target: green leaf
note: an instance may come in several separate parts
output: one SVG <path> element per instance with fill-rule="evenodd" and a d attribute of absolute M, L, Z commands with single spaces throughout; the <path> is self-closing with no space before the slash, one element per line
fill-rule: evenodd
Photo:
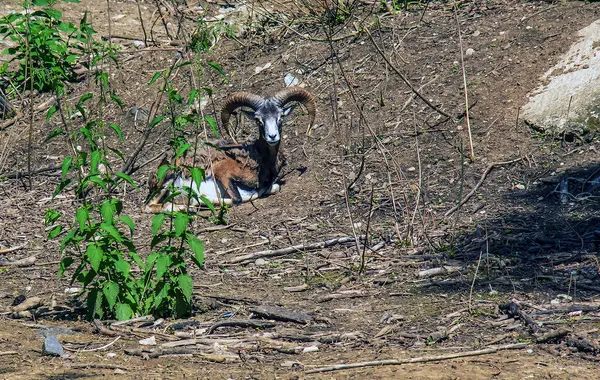
<path fill-rule="evenodd" d="M 75 221 L 76 219 L 77 223 L 78 221 L 80 233 L 84 228 L 89 218 L 89 212 L 87 208 L 88 207 L 82 206 L 77 209 Z"/>
<path fill-rule="evenodd" d="M 94 95 L 91 93 L 87 93 L 83 95 L 79 98 L 77 105 L 83 105 L 83 103 L 93 98 Z"/>
<path fill-rule="evenodd" d="M 99 270 L 100 265 L 103 259 L 104 253 L 96 244 L 90 244 L 87 246 L 86 253 L 89 261 L 92 268 L 95 272 L 98 272 Z"/>
<path fill-rule="evenodd" d="M 102 289 L 109 306 L 110 309 L 113 309 L 119 294 L 120 288 L 118 284 L 114 282 L 110 281 L 106 283 L 105 283 Z"/>
<path fill-rule="evenodd" d="M 72 257 L 64 257 L 61 261 L 59 265 L 58 276 L 61 277 L 63 276 L 64 272 L 74 261 Z"/>
<path fill-rule="evenodd" d="M 33 5 L 38 6 L 46 6 L 50 4 L 49 0 L 33 0 L 32 3 Z"/>
<path fill-rule="evenodd" d="M 100 226 L 101 229 L 110 234 L 113 239 L 119 243 L 123 241 L 123 239 L 119 232 L 113 225 L 106 223 L 101 223 Z"/>
<path fill-rule="evenodd" d="M 100 289 L 95 288 L 90 291 L 87 295 L 87 318 L 90 319 L 97 318 L 102 319 L 104 315 L 104 312 L 102 308 L 103 293 L 98 290 Z"/>
<path fill-rule="evenodd" d="M 133 181 L 130 176 L 122 172 L 116 172 L 115 175 L 119 178 L 120 178 L 124 180 L 134 187 L 136 189 L 138 189 L 138 187 Z"/>
<path fill-rule="evenodd" d="M 190 65 L 191 65 L 191 62 L 189 61 L 185 61 L 181 63 L 174 66 L 173 69 L 174 70 Z"/>
<path fill-rule="evenodd" d="M 120 222 L 121 221 L 129 227 L 131 236 L 133 236 L 135 226 L 134 222 L 130 216 L 126 215 L 121 215 L 119 218 Z"/>
<path fill-rule="evenodd" d="M 72 243 L 75 241 L 75 237 L 77 232 L 77 229 L 71 229 L 63 239 L 62 238 L 60 250 L 63 251 L 67 245 Z"/>
<path fill-rule="evenodd" d="M 130 274 L 130 263 L 125 260 L 121 258 L 114 263 L 114 265 L 116 270 L 122 274 L 125 278 L 128 278 Z"/>
<path fill-rule="evenodd" d="M 217 128 L 217 124 L 214 118 L 208 115 L 204 117 L 205 120 L 209 125 L 215 137 L 219 137 L 219 133 Z"/>
<path fill-rule="evenodd" d="M 91 152 L 91 156 L 90 161 L 91 172 L 95 174 L 98 173 L 98 167 L 100 162 L 102 158 L 102 153 L 96 150 Z"/>
<path fill-rule="evenodd" d="M 48 232 L 48 238 L 51 239 L 52 239 L 60 235 L 61 234 L 63 229 L 62 226 L 58 225 L 54 227 Z"/>
<path fill-rule="evenodd" d="M 192 145 L 188 143 L 187 143 L 180 145 L 174 158 L 175 159 L 176 159 L 180 157 L 186 153 Z"/>
<path fill-rule="evenodd" d="M 86 112 L 84 108 L 80 105 L 78 104 L 74 107 L 80 112 L 81 116 L 84 120 L 87 120 Z"/>
<path fill-rule="evenodd" d="M 206 207 L 210 209 L 213 214 L 215 214 L 216 211 L 214 205 L 209 199 L 204 196 L 200 196 L 199 198 L 202 203 L 206 205 Z"/>
<path fill-rule="evenodd" d="M 56 137 L 60 135 L 66 134 L 64 130 L 59 128 L 52 131 L 44 141 L 44 143 L 47 143 Z"/>
<path fill-rule="evenodd" d="M 125 162 L 125 158 L 124 156 L 118 149 L 110 147 L 107 147 L 108 149 L 114 153 L 124 162 Z"/>
<path fill-rule="evenodd" d="M 150 81 L 148 85 L 149 86 L 150 86 L 156 82 L 160 77 L 162 74 L 162 72 L 158 72 L 154 74 L 154 75 Z"/>
<path fill-rule="evenodd" d="M 182 274 L 178 276 L 178 286 L 181 291 L 183 294 L 187 302 L 190 304 L 193 291 L 193 282 L 191 277 L 187 274 Z"/>
<path fill-rule="evenodd" d="M 110 98 L 118 104 L 121 109 L 122 109 L 124 105 L 122 101 L 116 94 L 112 93 L 109 94 Z"/>
<path fill-rule="evenodd" d="M 149 126 L 149 129 L 152 129 L 165 118 L 164 117 L 163 115 L 159 116 L 158 116 L 153 119 Z"/>
<path fill-rule="evenodd" d="M 211 95 L 212 97 L 213 91 L 211 88 L 207 87 L 203 87 L 203 89 L 207 94 L 210 98 Z"/>
<path fill-rule="evenodd" d="M 48 123 L 51 117 L 57 112 L 58 108 L 56 106 L 51 106 L 47 112 L 46 117 L 46 123 Z"/>
<path fill-rule="evenodd" d="M 185 232 L 189 222 L 189 216 L 186 214 L 181 212 L 177 212 L 174 219 L 175 231 L 176 236 L 180 236 Z"/>
<path fill-rule="evenodd" d="M 126 320 L 131 319 L 134 315 L 133 310 L 132 310 L 130 305 L 128 304 L 123 303 L 119 303 L 116 305 L 115 316 L 118 320 Z"/>
<path fill-rule="evenodd" d="M 187 237 L 187 243 L 190 248 L 194 254 L 194 256 L 192 256 L 192 260 L 199 268 L 203 268 L 204 258 L 204 247 L 202 241 L 198 239 L 195 235 L 191 234 L 187 234 L 186 239 Z"/>
<path fill-rule="evenodd" d="M 158 182 L 161 182 L 164 178 L 167 172 L 170 168 L 170 166 L 168 165 L 163 165 L 159 167 L 157 171 L 157 178 Z"/>
<path fill-rule="evenodd" d="M 63 181 L 65 180 L 66 176 L 71 165 L 72 159 L 72 157 L 68 156 L 64 159 L 61 170 L 62 172 L 61 177 Z"/>
<path fill-rule="evenodd" d="M 171 263 L 171 259 L 170 256 L 166 255 L 159 255 L 156 260 L 156 264 L 155 268 L 156 272 L 156 276 L 157 280 L 160 280 L 164 275 L 167 271 Z"/>
<path fill-rule="evenodd" d="M 192 91 L 191 89 L 188 99 L 188 106 L 192 104 L 198 95 L 199 90 L 193 89 Z"/>
<path fill-rule="evenodd" d="M 48 209 L 46 210 L 45 219 L 45 226 L 49 226 L 55 223 L 62 215 L 62 214 L 54 209 Z"/>
<path fill-rule="evenodd" d="M 207 62 L 208 66 L 209 66 L 218 72 L 223 76 L 226 76 L 226 74 L 224 70 L 216 63 L 214 62 L 209 61 Z"/>
<path fill-rule="evenodd" d="M 156 214 L 152 219 L 152 233 L 153 235 L 157 235 L 157 233 L 162 226 L 163 223 L 165 219 L 165 214 Z"/>
<path fill-rule="evenodd" d="M 199 189 L 200 185 L 201 184 L 205 177 L 205 172 L 202 168 L 194 167 L 190 167 L 189 170 L 193 181 Z"/>
<path fill-rule="evenodd" d="M 139 267 L 140 269 L 144 269 L 145 267 L 145 266 L 138 253 L 131 251 L 133 252 L 129 252 L 129 255 L 133 260 Z"/>
<path fill-rule="evenodd" d="M 118 137 L 121 142 L 124 142 L 124 139 L 123 134 L 121 128 L 117 125 L 113 123 L 109 123 L 109 127 L 114 130 Z"/>
<path fill-rule="evenodd" d="M 105 181 L 98 177 L 99 176 L 93 175 L 95 176 L 92 176 L 87 179 L 88 181 L 96 184 L 102 188 L 103 190 L 108 191 Z"/>
<path fill-rule="evenodd" d="M 105 222 L 106 222 L 112 225 L 113 223 L 114 215 L 116 211 L 116 209 L 114 203 L 108 200 L 107 200 L 102 203 L 101 208 L 101 214 Z"/>
<path fill-rule="evenodd" d="M 69 34 L 75 32 L 77 29 L 75 27 L 72 23 L 62 21 L 58 24 L 57 29 L 61 31 Z"/>
<path fill-rule="evenodd" d="M 152 267 L 156 260 L 159 256 L 160 254 L 156 252 L 152 252 L 151 254 L 147 256 L 146 261 L 146 270 L 149 271 Z"/>
<path fill-rule="evenodd" d="M 153 304 L 154 308 L 159 308 L 161 305 L 164 299 L 167 298 L 171 287 L 170 283 L 163 283 L 163 285 L 158 292 L 155 297 L 154 302 Z"/>
<path fill-rule="evenodd" d="M 50 17 L 56 20 L 60 20 L 61 16 L 62 18 L 62 14 L 60 11 L 53 9 L 46 8 L 45 11 Z"/>

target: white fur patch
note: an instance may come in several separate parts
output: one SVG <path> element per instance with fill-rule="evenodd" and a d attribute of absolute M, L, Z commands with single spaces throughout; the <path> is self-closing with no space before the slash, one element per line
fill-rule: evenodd
<path fill-rule="evenodd" d="M 231 205 L 233 202 L 231 198 L 227 196 L 224 188 L 214 181 L 214 177 L 210 176 L 203 181 L 202 181 L 199 188 L 194 182 L 192 187 L 192 180 L 187 178 L 179 177 L 175 180 L 173 184 L 175 188 L 191 187 L 198 197 L 202 196 L 206 198 L 213 204 L 222 204 Z M 255 200 L 264 195 L 268 195 L 276 193 L 280 191 L 280 185 L 275 183 L 269 189 L 253 189 L 245 187 L 237 187 L 243 203 Z M 204 203 L 199 205 L 195 198 L 191 202 L 192 206 L 204 207 Z"/>

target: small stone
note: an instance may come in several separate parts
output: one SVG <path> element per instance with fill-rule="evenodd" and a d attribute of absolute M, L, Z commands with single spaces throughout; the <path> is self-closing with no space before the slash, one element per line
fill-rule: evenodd
<path fill-rule="evenodd" d="M 287 368 L 298 367 L 302 367 L 302 363 L 298 361 L 297 361 L 288 360 L 281 363 L 281 366 Z"/>
<path fill-rule="evenodd" d="M 525 190 L 525 185 L 521 184 L 516 184 L 515 187 L 516 188 L 520 190 Z"/>
<path fill-rule="evenodd" d="M 110 352 L 106 354 L 107 357 L 112 358 L 116 357 L 117 355 L 117 354 L 113 352 Z"/>
<path fill-rule="evenodd" d="M 482 33 L 478 30 L 477 30 L 471 34 L 475 37 L 477 37 Z"/>
<path fill-rule="evenodd" d="M 139 343 L 141 345 L 157 345 L 155 336 L 151 336 L 151 337 L 144 339 L 140 340 Z"/>
<path fill-rule="evenodd" d="M 416 169 L 415 167 L 414 167 L 410 167 L 406 170 L 410 172 L 417 170 Z"/>
<path fill-rule="evenodd" d="M 471 48 L 470 48 L 466 50 L 465 53 L 466 56 L 470 56 L 474 54 L 475 52 L 475 50 Z"/>
<path fill-rule="evenodd" d="M 44 341 L 42 349 L 42 353 L 45 355 L 54 356 L 62 356 L 64 353 L 64 349 L 58 340 L 57 336 L 47 336 Z"/>
<path fill-rule="evenodd" d="M 305 347 L 302 351 L 303 353 L 318 352 L 319 350 L 318 346 L 308 346 L 310 347 Z"/>
<path fill-rule="evenodd" d="M 255 265 L 258 266 L 265 266 L 269 264 L 270 263 L 266 260 L 262 258 L 258 258 L 255 262 Z"/>

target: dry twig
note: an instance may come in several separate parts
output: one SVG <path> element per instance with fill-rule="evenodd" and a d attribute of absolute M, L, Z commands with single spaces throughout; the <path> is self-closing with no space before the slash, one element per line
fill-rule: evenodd
<path fill-rule="evenodd" d="M 482 175 L 479 181 L 475 186 L 462 200 L 459 204 L 453 207 L 444 214 L 445 217 L 447 217 L 455 212 L 466 203 L 469 201 L 469 200 L 476 192 L 481 186 L 485 180 L 487 176 L 495 167 L 502 166 L 514 163 L 523 160 L 520 156 L 519 158 L 508 161 L 493 163 L 488 166 Z"/>
<path fill-rule="evenodd" d="M 366 367 L 390 365 L 399 365 L 415 363 L 421 363 L 439 361 L 465 357 L 484 355 L 498 352 L 504 350 L 508 350 L 521 349 L 526 347 L 528 343 L 517 343 L 502 346 L 492 347 L 480 350 L 463 352 L 444 355 L 425 357 L 420 357 L 405 359 L 395 359 L 366 362 L 362 362 L 347 364 L 341 364 L 313 369 L 305 372 L 307 374 L 329 372 L 347 369 L 350 369 Z"/>

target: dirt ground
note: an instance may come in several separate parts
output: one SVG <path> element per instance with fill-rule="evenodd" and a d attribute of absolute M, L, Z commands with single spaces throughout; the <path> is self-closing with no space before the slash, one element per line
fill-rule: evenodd
<path fill-rule="evenodd" d="M 367 2 L 356 3 L 345 23 L 334 26 L 331 44 L 317 15 L 317 2 L 256 2 L 253 26 L 235 38 L 224 37 L 201 59 L 218 63 L 227 74 L 227 84 L 215 70 L 206 69 L 198 79 L 200 86 L 213 88 L 216 107 L 231 92 L 241 90 L 269 95 L 283 87 L 285 73 L 296 75 L 318 100 L 317 124 L 311 136 L 306 136 L 306 117 L 298 111 L 284 127 L 283 136 L 290 171 L 280 193 L 228 210 L 226 226 L 216 226 L 198 217 L 193 225 L 206 247 L 206 270 L 194 270 L 194 321 L 203 327 L 228 318 L 248 319 L 254 305 L 270 305 L 314 316 L 308 326 L 278 321 L 276 327 L 257 330 L 232 327 L 218 329 L 218 338 L 263 337 L 286 341 L 286 336 L 310 336 L 307 341 L 288 339 L 303 347 L 318 346 L 316 352 L 284 353 L 260 343 L 253 349 L 220 348 L 235 355 L 222 364 L 198 354 L 164 356 L 147 360 L 124 351 L 139 348 L 138 340 L 155 334 L 159 344 L 176 339 L 169 319 L 158 329 L 125 334 L 110 347 L 88 351 L 112 343 L 116 337 L 100 335 L 77 315 L 47 312 L 32 319 L 16 319 L 4 312 L 0 326 L 0 378 L 208 378 L 285 378 L 452 379 L 597 378 L 600 274 L 597 254 L 600 226 L 598 207 L 598 141 L 593 133 L 585 136 L 552 136 L 530 129 L 516 116 L 541 77 L 576 38 L 576 32 L 600 17 L 600 2 L 498 1 L 462 1 L 456 13 L 448 3 L 435 1 L 391 12 Z M 46 209 L 55 208 L 71 216 L 77 205 L 73 197 L 50 198 L 60 179 L 60 170 L 34 175 L 31 189 L 27 178 L 0 181 L 0 250 L 28 243 L 24 248 L 2 255 L 0 306 L 8 309 L 17 295 L 41 297 L 46 304 L 70 305 L 69 277 L 58 278 L 59 241 L 48 240 L 43 222 Z M 96 1 L 82 0 L 80 5 L 58 5 L 68 20 L 77 21 L 86 9 L 100 37 L 111 34 L 112 43 L 122 45 L 119 65 L 110 68 L 111 87 L 127 105 L 148 108 L 158 98 L 157 87 L 146 85 L 155 73 L 168 67 L 178 49 L 185 53 L 183 38 L 176 38 L 177 20 L 171 13 L 165 16 L 174 44 L 159 21 L 154 24 L 150 49 L 141 49 L 134 40 L 144 38 L 135 1 Z M 22 119 L 0 131 L 0 178 L 26 169 L 28 120 Z M 150 164 L 132 175 L 140 190 L 126 189 L 122 195 L 125 211 L 136 222 L 135 242 L 144 254 L 149 253 L 150 216 L 139 211 L 147 193 L 146 182 L 154 167 Z M 367 235 L 365 273 L 359 273 L 363 245 L 348 244 L 233 264 L 229 261 L 248 253 L 354 235 Z M 33 169 L 59 165 L 68 151 L 65 140 L 44 141 L 57 124 L 38 113 L 34 126 Z M 392 366 L 378 366 L 312 374 L 306 372 L 324 366 L 357 362 L 440 356 L 526 342 L 526 347 L 483 355 Z M 67 327 L 77 334 L 58 336 L 65 347 L 70 347 L 67 359 L 42 356 L 41 326 Z M 122 110 L 111 105 L 105 117 L 124 126 L 125 142 L 110 141 L 127 155 L 132 153 L 143 135 Z M 235 2 L 186 2 L 183 24 L 188 35 L 204 12 L 211 17 Z M 158 126 L 139 158 L 141 163 L 167 148 L 166 125 Z M 470 160 L 457 18 L 460 26 L 475 160 Z M 513 301 L 538 323 L 533 328 L 521 317 L 507 317 L 502 306 Z M 69 85 L 69 100 L 94 89 L 93 77 Z M 140 2 L 146 30 L 157 20 L 156 2 Z M 181 92 L 189 93 L 192 76 L 182 68 L 173 80 Z M 560 328 L 570 329 L 560 338 L 537 344 L 535 336 Z M 415 96 L 399 74 L 403 75 L 424 98 L 452 121 Z M 35 255 L 35 264 L 21 267 L 5 263 Z M 253 126 L 245 121 L 238 137 L 253 136 Z M 2 14 L 17 8 L 18 1 L 8 0 L 0 8 Z M 314 341 L 322 333 L 341 337 L 333 341 Z M 451 210 L 477 186 L 476 190 L 458 211 Z M 447 267 L 437 276 L 428 276 L 424 270 Z M 568 183 L 568 195 L 557 194 L 560 183 Z M 35 103 L 44 103 L 51 95 L 41 93 Z M 591 344 L 588 348 L 573 342 L 578 337 Z M 304 291 L 288 290 L 304 284 Z"/>

